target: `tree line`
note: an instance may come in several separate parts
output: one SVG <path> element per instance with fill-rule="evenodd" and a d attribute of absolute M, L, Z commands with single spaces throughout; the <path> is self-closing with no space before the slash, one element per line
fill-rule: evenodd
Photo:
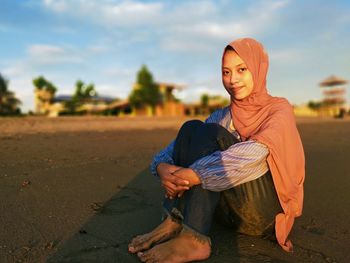
<path fill-rule="evenodd" d="M 131 92 L 128 97 L 130 106 L 137 108 L 149 106 L 154 110 L 156 105 L 161 102 L 161 96 L 158 85 L 154 81 L 152 73 L 148 69 L 146 65 L 142 65 L 141 69 L 137 72 L 136 79 L 136 87 Z M 81 80 L 77 80 L 75 84 L 75 91 L 69 100 L 64 103 L 68 113 L 74 114 L 79 106 L 80 106 L 85 102 L 93 98 L 98 96 L 94 83 L 86 84 Z M 21 105 L 21 101 L 17 98 L 15 96 L 14 92 L 10 91 L 8 87 L 9 81 L 0 74 L 0 115 L 2 116 L 17 115 L 21 113 L 19 106 Z M 43 90 L 49 92 L 53 100 L 58 88 L 43 76 L 39 76 L 34 78 L 32 82 L 37 91 Z"/>
<path fill-rule="evenodd" d="M 7 116 L 20 115 L 21 113 L 19 106 L 21 105 L 21 101 L 15 96 L 14 92 L 10 91 L 8 85 L 9 87 L 9 82 L 0 72 L 0 116 Z"/>

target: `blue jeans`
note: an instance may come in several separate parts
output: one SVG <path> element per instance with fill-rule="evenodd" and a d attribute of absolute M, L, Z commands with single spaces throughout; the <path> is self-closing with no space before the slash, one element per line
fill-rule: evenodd
<path fill-rule="evenodd" d="M 267 172 L 266 174 L 255 180 L 242 184 L 230 189 L 220 192 L 216 192 L 204 189 L 199 185 L 193 187 L 189 190 L 180 198 L 171 199 L 165 198 L 163 205 L 166 213 L 176 220 L 180 221 L 203 235 L 208 235 L 215 213 L 218 220 L 227 226 L 234 227 L 240 233 L 257 236 L 267 234 L 271 234 L 273 230 L 275 215 L 282 211 L 272 179 L 271 173 Z M 189 167 L 193 162 L 218 150 L 225 150 L 238 141 L 233 135 L 220 125 L 212 123 L 206 124 L 198 120 L 193 120 L 185 123 L 180 129 L 175 142 L 173 157 L 175 165 L 183 167 Z"/>
<path fill-rule="evenodd" d="M 197 160 L 218 150 L 225 150 L 230 146 L 238 141 L 234 136 L 221 126 L 213 123 L 205 124 L 198 120 L 193 120 L 185 123 L 180 129 L 175 142 L 173 157 L 175 165 L 183 167 L 187 167 Z M 197 185 L 186 191 L 181 198 L 176 198 L 172 200 L 167 198 L 164 201 L 163 206 L 166 212 L 175 219 L 180 220 L 185 224 L 200 233 L 206 235 L 209 233 L 215 210 L 220 199 L 220 192 L 215 192 L 201 188 L 201 185 Z"/>

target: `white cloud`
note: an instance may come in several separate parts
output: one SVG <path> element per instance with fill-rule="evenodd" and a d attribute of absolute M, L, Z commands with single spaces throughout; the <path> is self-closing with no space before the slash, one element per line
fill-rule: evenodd
<path fill-rule="evenodd" d="M 121 68 L 117 66 L 111 66 L 102 71 L 105 74 L 110 77 L 134 77 L 135 73 L 135 70 L 128 68 Z"/>
<path fill-rule="evenodd" d="M 65 48 L 58 46 L 42 44 L 35 44 L 27 47 L 27 53 L 29 56 L 28 60 L 30 64 L 42 65 L 46 65 L 65 64 L 70 63 L 75 64 L 84 62 L 82 56 L 79 51 L 75 48 Z"/>
<path fill-rule="evenodd" d="M 44 5 L 53 10 L 58 12 L 62 12 L 66 10 L 67 8 L 67 1 L 61 0 L 43 0 Z"/>
<path fill-rule="evenodd" d="M 111 48 L 109 46 L 100 44 L 96 44 L 98 45 L 91 45 L 87 47 L 87 51 L 90 53 L 95 54 L 99 54 L 108 52 Z"/>
<path fill-rule="evenodd" d="M 88 1 L 84 0 L 73 1 L 63 0 L 43 0 L 46 7 L 50 10 L 91 22 L 95 24 L 104 26 L 108 29 L 123 30 L 127 30 L 128 39 L 133 39 L 139 35 L 148 32 L 146 39 L 157 36 L 161 47 L 170 50 L 187 51 L 206 50 L 211 48 L 219 42 L 226 42 L 238 37 L 249 36 L 258 36 L 263 34 L 268 31 L 273 24 L 278 24 L 276 16 L 279 10 L 287 6 L 288 1 L 267 1 L 237 10 L 233 3 L 231 13 L 226 10 L 218 8 L 214 1 L 187 1 L 178 3 L 174 6 L 161 2 L 120 1 L 106 0 L 102 1 L 92 0 Z M 139 28 L 150 28 L 145 30 Z M 133 31 L 131 28 L 138 29 Z M 144 36 L 141 40 L 145 40 Z"/>
<path fill-rule="evenodd" d="M 92 0 L 88 1 L 84 0 L 71 1 L 67 0 L 43 0 L 44 6 L 50 10 L 60 13 L 64 13 L 74 17 L 75 16 L 80 18 L 92 20 L 96 23 L 108 27 L 114 26 L 139 25 L 145 23 L 149 23 L 149 21 L 156 21 L 155 19 L 162 13 L 163 5 L 162 3 L 146 3 L 135 1 L 110 1 L 106 0 L 102 1 Z"/>
<path fill-rule="evenodd" d="M 63 48 L 57 46 L 38 44 L 34 44 L 36 45 L 31 45 L 28 49 L 28 54 L 32 56 L 52 56 L 63 55 L 65 52 Z"/>
<path fill-rule="evenodd" d="M 305 57 L 305 51 L 299 48 L 300 49 L 295 49 L 288 48 L 281 50 L 271 50 L 269 53 L 269 58 L 272 63 L 281 63 L 285 64 L 286 62 L 290 63 L 295 62 L 302 62 Z"/>

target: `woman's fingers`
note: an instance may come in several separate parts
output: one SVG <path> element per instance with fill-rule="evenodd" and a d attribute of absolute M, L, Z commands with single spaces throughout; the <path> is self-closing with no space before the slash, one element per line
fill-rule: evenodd
<path fill-rule="evenodd" d="M 177 190 L 176 187 L 177 186 L 168 181 L 164 181 L 163 183 L 163 187 L 167 190 L 165 191 L 172 193 L 170 194 L 174 194 Z"/>
<path fill-rule="evenodd" d="M 173 184 L 177 186 L 188 186 L 190 182 L 188 180 L 184 180 L 184 179 L 178 176 L 172 174 L 168 176 L 164 179 L 168 181 L 169 181 Z"/>
<path fill-rule="evenodd" d="M 189 185 L 189 181 L 188 180 L 184 180 L 176 176 L 173 176 L 173 178 L 172 183 L 178 186 L 187 186 Z"/>
<path fill-rule="evenodd" d="M 191 183 L 187 180 L 185 180 L 177 176 L 170 174 L 172 175 L 165 176 L 164 175 L 161 179 L 163 183 L 168 182 L 176 186 L 189 186 L 189 183 Z"/>
<path fill-rule="evenodd" d="M 181 195 L 183 195 L 185 191 L 181 191 L 177 193 L 177 197 L 179 198 L 183 196 Z"/>
<path fill-rule="evenodd" d="M 169 165 L 168 167 L 168 171 L 169 173 L 173 173 L 182 168 L 182 167 L 177 166 L 173 165 Z"/>
<path fill-rule="evenodd" d="M 185 191 L 190 189 L 190 187 L 188 186 L 177 186 L 168 181 L 164 181 L 162 185 L 166 191 L 166 195 L 173 198 L 178 196 L 178 194 Z"/>
<path fill-rule="evenodd" d="M 176 192 L 188 190 L 191 188 L 188 186 L 177 186 L 172 184 L 166 183 L 167 184 L 163 184 L 163 187 L 174 193 Z"/>

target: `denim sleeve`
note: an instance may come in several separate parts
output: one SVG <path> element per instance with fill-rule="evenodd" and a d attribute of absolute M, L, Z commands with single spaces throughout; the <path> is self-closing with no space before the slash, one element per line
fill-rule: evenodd
<path fill-rule="evenodd" d="M 165 148 L 155 155 L 152 162 L 150 166 L 151 172 L 154 176 L 158 177 L 158 174 L 156 170 L 158 164 L 163 163 L 174 164 L 174 161 L 172 157 L 174 148 L 175 140 L 174 140 Z"/>
<path fill-rule="evenodd" d="M 218 123 L 222 120 L 223 116 L 222 116 L 225 110 L 226 109 L 220 109 L 213 112 L 213 113 L 208 116 L 208 118 L 203 122 L 206 123 Z"/>
<path fill-rule="evenodd" d="M 200 178 L 203 188 L 213 191 L 222 191 L 238 185 L 258 178 L 268 171 L 268 167 L 266 159 L 269 152 L 267 147 L 260 143 L 253 141 L 246 141 L 244 142 L 236 143 L 224 151 L 217 151 L 210 155 L 204 157 L 198 160 L 191 165 L 190 168 L 195 171 Z"/>

